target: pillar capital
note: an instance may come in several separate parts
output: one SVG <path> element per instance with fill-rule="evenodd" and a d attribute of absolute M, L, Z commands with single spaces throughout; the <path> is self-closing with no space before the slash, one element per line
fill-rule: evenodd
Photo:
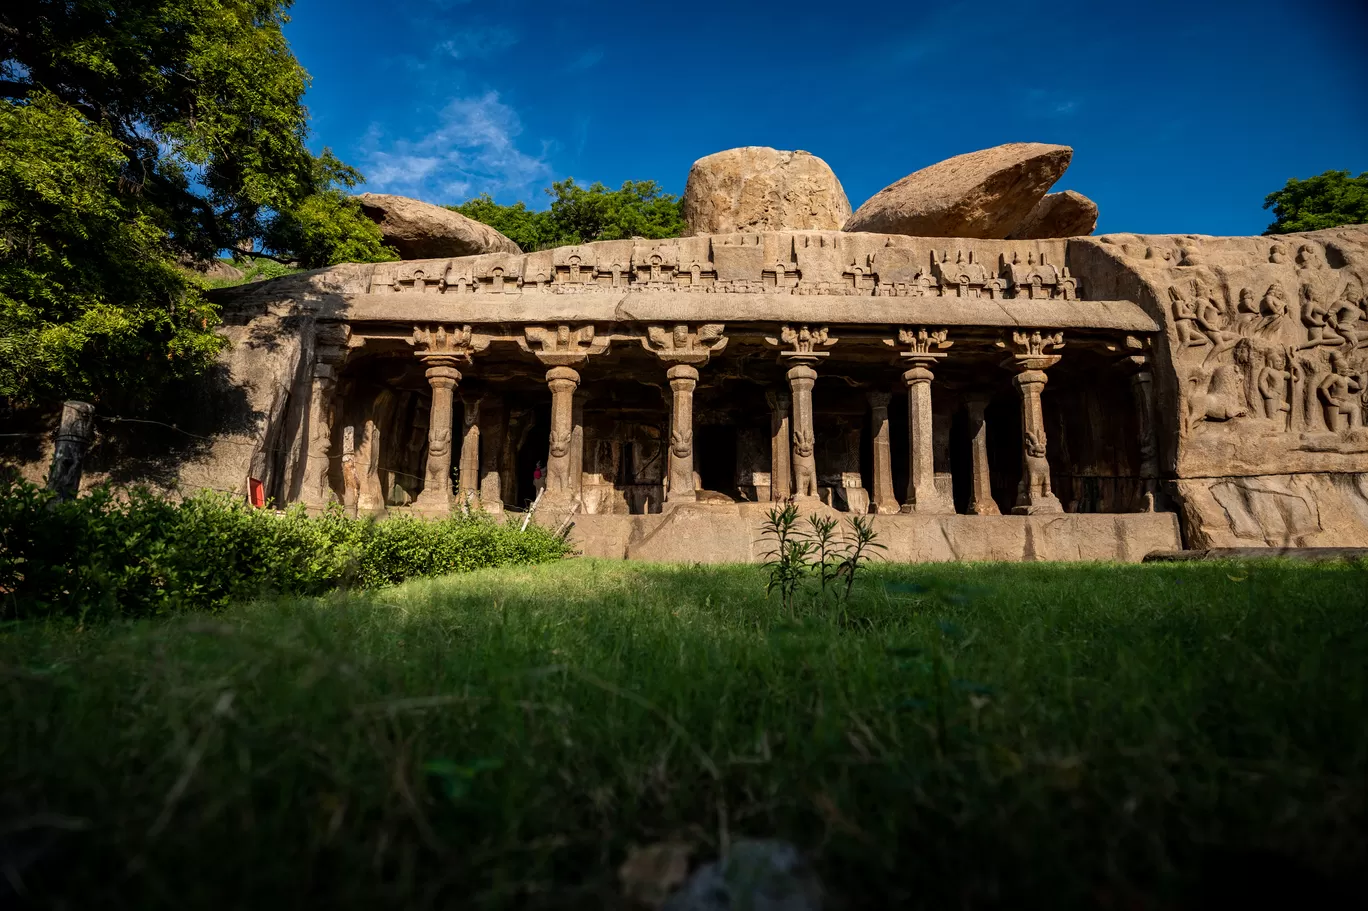
<path fill-rule="evenodd" d="M 1063 331 L 1050 334 L 1046 334 L 1037 329 L 1028 331 L 1013 331 L 1010 340 L 1001 340 L 997 342 L 997 347 L 1009 349 L 1012 353 L 1009 358 L 1003 362 L 1003 367 L 1024 371 L 1043 371 L 1056 364 L 1061 358 L 1057 351 L 1065 346 Z"/>
<path fill-rule="evenodd" d="M 899 352 L 899 357 L 915 367 L 931 367 L 938 361 L 948 356 L 945 350 L 953 346 L 954 342 L 948 339 L 948 329 L 929 329 L 925 327 L 905 327 L 898 329 L 897 339 L 884 339 L 884 344 L 894 347 L 906 346 L 906 350 Z"/>
<path fill-rule="evenodd" d="M 871 409 L 876 410 L 888 408 L 892 397 L 890 392 L 877 390 L 867 390 L 866 397 Z"/>
<path fill-rule="evenodd" d="M 1043 368 L 1025 367 L 1012 378 L 1012 382 L 1020 389 L 1033 386 L 1043 386 L 1048 382 L 1048 376 Z"/>
<path fill-rule="evenodd" d="M 546 380 L 554 392 L 573 392 L 578 386 L 580 382 L 580 375 L 578 371 L 568 366 L 558 366 L 547 369 Z"/>
<path fill-rule="evenodd" d="M 575 327 L 569 324 L 560 324 L 553 326 L 528 326 L 524 328 L 524 336 L 517 341 L 523 350 L 533 354 L 547 367 L 569 367 L 583 364 L 589 357 L 604 353 L 610 347 L 610 338 L 595 338 L 595 327 L 591 324 Z"/>
<path fill-rule="evenodd" d="M 453 365 L 441 362 L 437 362 L 425 369 L 425 375 L 431 385 L 436 388 L 454 389 L 462 377 L 461 371 Z"/>
<path fill-rule="evenodd" d="M 415 350 L 415 354 L 426 363 L 436 366 L 454 367 L 469 362 L 474 354 L 489 347 L 490 337 L 473 331 L 470 325 L 438 325 L 434 326 L 415 326 L 412 335 L 406 340 Z"/>
<path fill-rule="evenodd" d="M 822 358 L 829 356 L 830 352 L 821 349 L 828 348 L 840 340 L 830 335 L 828 327 L 824 326 L 813 327 L 808 325 L 793 326 L 784 324 L 778 337 L 765 337 L 766 344 L 772 347 L 784 349 L 779 352 L 780 359 L 800 365 L 811 365 L 816 363 Z"/>
<path fill-rule="evenodd" d="M 720 323 L 699 324 L 696 329 L 691 329 L 689 325 L 681 323 L 670 326 L 660 325 L 648 325 L 646 335 L 641 339 L 643 347 L 653 352 L 664 362 L 684 365 L 701 366 L 707 363 L 712 355 L 721 352 L 729 341 L 723 334 L 725 326 Z"/>
<path fill-rule="evenodd" d="M 903 378 L 908 386 L 930 383 L 934 378 L 934 373 L 926 366 L 919 365 L 911 368 L 903 373 Z"/>
<path fill-rule="evenodd" d="M 693 366 L 685 364 L 676 364 L 667 370 L 667 377 L 670 382 L 672 389 L 693 389 L 700 377 L 699 371 Z"/>

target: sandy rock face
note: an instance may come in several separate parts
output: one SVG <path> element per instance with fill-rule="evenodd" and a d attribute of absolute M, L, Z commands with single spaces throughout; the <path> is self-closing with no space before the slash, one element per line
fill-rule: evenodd
<path fill-rule="evenodd" d="M 843 227 L 845 231 L 926 236 L 1004 239 L 1020 224 L 1067 168 L 1072 156 L 1071 147 L 1038 143 L 1013 143 L 950 158 L 916 172 L 883 189 L 858 209 Z"/>
<path fill-rule="evenodd" d="M 385 243 L 395 248 L 404 260 L 465 256 L 488 253 L 522 253 L 521 249 L 511 240 L 491 227 L 439 206 L 396 195 L 367 193 L 356 196 L 365 214 L 380 226 Z"/>
<path fill-rule="evenodd" d="M 1080 193 L 1069 190 L 1064 192 L 1046 194 L 1009 236 L 1009 239 L 1035 239 L 1060 238 L 1089 235 L 1095 230 L 1098 216 L 1097 204 Z"/>
<path fill-rule="evenodd" d="M 790 230 L 841 230 L 852 209 L 840 182 L 827 163 L 805 151 L 781 151 L 766 147 L 743 147 L 719 152 L 697 160 L 691 168 L 682 202 L 688 236 L 715 233 Z"/>

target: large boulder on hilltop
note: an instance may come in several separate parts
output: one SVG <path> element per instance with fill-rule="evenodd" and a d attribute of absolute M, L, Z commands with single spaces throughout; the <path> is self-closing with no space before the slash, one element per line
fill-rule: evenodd
<path fill-rule="evenodd" d="M 695 161 L 690 171 L 681 205 L 688 236 L 716 233 L 791 230 L 840 230 L 852 211 L 842 186 L 827 163 L 805 151 L 783 151 L 765 147 L 744 147 L 718 152 Z"/>
<path fill-rule="evenodd" d="M 385 243 L 395 248 L 403 260 L 453 257 L 490 253 L 522 253 L 517 244 L 493 228 L 442 207 L 398 195 L 366 193 L 356 197 L 366 215 L 379 226 Z"/>
<path fill-rule="evenodd" d="M 843 230 L 915 236 L 1004 239 L 1020 224 L 1065 171 L 1072 157 L 1071 147 L 1038 143 L 1012 143 L 947 159 L 916 172 L 883 189 L 858 209 L 845 225 Z"/>
<path fill-rule="evenodd" d="M 1071 190 L 1055 193 L 1050 193 L 1041 199 L 1021 223 L 1009 234 L 1009 239 L 1040 239 L 1063 238 L 1089 235 L 1095 230 L 1098 217 L 1098 205 L 1086 196 Z"/>

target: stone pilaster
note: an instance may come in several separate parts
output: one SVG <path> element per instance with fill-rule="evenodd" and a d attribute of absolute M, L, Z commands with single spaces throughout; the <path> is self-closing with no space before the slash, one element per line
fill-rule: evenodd
<path fill-rule="evenodd" d="M 969 512 L 975 515 L 1000 515 L 1000 511 L 992 497 L 987 442 L 987 435 L 985 413 L 988 399 L 982 396 L 970 398 L 967 403 L 968 426 L 971 442 L 971 496 Z"/>
<path fill-rule="evenodd" d="M 879 514 L 896 514 L 901 509 L 895 495 L 891 459 L 891 439 L 889 417 L 890 393 L 870 390 L 866 395 L 870 406 L 873 459 L 873 476 L 872 483 L 873 493 L 872 512 Z"/>
<path fill-rule="evenodd" d="M 766 393 L 771 410 L 771 500 L 777 502 L 785 500 L 792 495 L 791 452 L 791 430 L 790 426 L 791 398 L 789 393 L 777 390 L 771 390 Z"/>
<path fill-rule="evenodd" d="M 504 504 L 502 477 L 507 418 L 506 406 L 501 397 L 488 392 L 481 404 L 479 417 L 480 431 L 480 466 L 479 495 L 482 508 L 490 513 L 502 513 Z"/>
<path fill-rule="evenodd" d="M 1148 356 L 1135 355 L 1123 359 L 1123 365 L 1131 368 L 1130 383 L 1138 420 L 1140 457 L 1139 471 L 1140 477 L 1139 512 L 1154 512 L 1156 508 L 1158 468 L 1153 379 Z"/>
<path fill-rule="evenodd" d="M 478 495 L 479 489 L 480 455 L 481 440 L 480 419 L 482 397 L 481 393 L 467 390 L 462 399 L 464 405 L 462 442 L 459 466 L 459 495 L 462 501 L 468 503 Z"/>
<path fill-rule="evenodd" d="M 693 437 L 693 393 L 699 377 L 698 369 L 684 364 L 676 364 L 667 371 L 668 380 L 673 393 L 672 414 L 667 483 L 667 502 L 692 501 L 696 499 L 694 474 Z"/>
<path fill-rule="evenodd" d="M 330 465 L 334 400 L 338 373 L 344 360 L 350 335 L 350 328 L 330 325 L 318 328 L 316 338 L 316 357 L 309 399 L 307 445 L 300 499 L 309 510 L 321 510 L 337 499 L 330 485 Z"/>
<path fill-rule="evenodd" d="M 1007 363 L 1018 371 L 1013 381 L 1021 396 L 1023 437 L 1023 472 L 1013 513 L 1029 515 L 1063 513 L 1062 505 L 1052 491 L 1047 453 L 1047 438 L 1041 406 L 1041 394 L 1047 381 L 1046 369 L 1058 362 L 1060 356 L 1049 352 L 1064 346 L 1063 334 L 1044 335 L 1038 331 L 1014 332 L 1012 344 L 1015 353 Z"/>

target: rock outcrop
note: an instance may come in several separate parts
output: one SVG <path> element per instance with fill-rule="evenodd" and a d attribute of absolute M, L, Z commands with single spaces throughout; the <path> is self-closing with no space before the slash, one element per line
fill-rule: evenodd
<path fill-rule="evenodd" d="M 366 193 L 356 197 L 366 215 L 380 226 L 385 243 L 393 247 L 404 260 L 464 256 L 489 253 L 522 253 L 517 244 L 493 228 L 445 208 L 398 195 Z"/>
<path fill-rule="evenodd" d="M 1075 191 L 1067 191 L 1046 194 L 1010 235 L 1008 239 L 1035 239 L 1060 238 L 1089 235 L 1095 230 L 1098 216 L 1098 208 L 1095 202 Z"/>
<path fill-rule="evenodd" d="M 804 151 L 781 151 L 766 147 L 742 147 L 713 154 L 697 160 L 691 168 L 682 202 L 688 235 L 789 230 L 841 230 L 852 210 L 839 180 L 825 161 Z"/>
<path fill-rule="evenodd" d="M 911 235 L 909 236 L 1004 239 L 1023 222 L 1067 168 L 1072 156 L 1071 147 L 1038 143 L 1013 143 L 950 158 L 914 173 L 883 189 L 858 209 L 843 227 L 845 231 Z"/>

